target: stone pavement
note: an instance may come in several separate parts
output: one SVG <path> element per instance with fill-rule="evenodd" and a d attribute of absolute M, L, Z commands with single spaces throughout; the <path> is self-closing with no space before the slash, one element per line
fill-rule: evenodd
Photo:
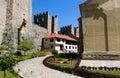
<path fill-rule="evenodd" d="M 120 67 L 120 61 L 114 60 L 81 60 L 80 66 L 85 66 L 98 67 L 102 67 L 100 66 L 105 67 L 103 66 L 112 67 Z"/>
<path fill-rule="evenodd" d="M 24 61 L 18 63 L 14 68 L 15 71 L 19 73 L 18 74 L 24 78 L 83 78 L 81 77 L 76 76 L 69 74 L 68 74 L 55 70 L 49 68 L 45 66 L 44 66 L 42 62 L 44 61 L 42 60 L 46 58 L 44 57 L 39 57 L 37 58 L 36 58 Z"/>

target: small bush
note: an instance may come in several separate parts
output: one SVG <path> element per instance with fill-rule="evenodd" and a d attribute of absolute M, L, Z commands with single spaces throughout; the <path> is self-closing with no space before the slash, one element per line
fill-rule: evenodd
<path fill-rule="evenodd" d="M 20 50 L 26 51 L 30 50 L 34 48 L 34 46 L 32 42 L 33 41 L 28 40 L 24 40 L 19 44 L 21 45 L 18 45 L 17 49 Z"/>
<path fill-rule="evenodd" d="M 52 50 L 51 53 L 55 56 L 59 55 L 58 54 L 58 51 L 56 50 Z"/>
<path fill-rule="evenodd" d="M 50 58 L 49 57 L 48 62 L 54 61 L 54 58 Z"/>
<path fill-rule="evenodd" d="M 61 53 L 61 55 L 60 53 L 58 57 L 70 59 L 69 58 L 75 59 L 81 56 L 77 53 Z"/>
<path fill-rule="evenodd" d="M 58 61 L 62 61 L 64 59 L 62 58 L 57 58 Z"/>
<path fill-rule="evenodd" d="M 0 47 L 1 51 L 2 49 L 7 50 L 13 50 L 15 48 L 13 46 L 9 45 L 10 44 L 4 42 L 4 44 L 3 42 L 1 46 Z"/>
<path fill-rule="evenodd" d="M 69 61 L 64 61 L 63 64 L 69 64 Z"/>

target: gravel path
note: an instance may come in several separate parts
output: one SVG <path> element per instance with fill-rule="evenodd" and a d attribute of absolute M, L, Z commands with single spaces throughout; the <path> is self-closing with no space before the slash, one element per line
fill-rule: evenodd
<path fill-rule="evenodd" d="M 24 78 L 83 78 L 81 77 L 76 76 L 69 74 L 68 74 L 55 70 L 49 68 L 44 66 L 42 62 L 44 61 L 42 60 L 46 58 L 44 57 L 40 57 L 36 58 L 24 61 L 18 63 L 14 68 L 15 71 L 19 73 L 18 74 Z"/>

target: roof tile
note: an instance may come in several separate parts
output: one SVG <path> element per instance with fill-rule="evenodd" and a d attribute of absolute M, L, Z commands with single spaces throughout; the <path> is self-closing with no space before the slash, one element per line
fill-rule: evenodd
<path fill-rule="evenodd" d="M 45 35 L 44 38 L 49 38 L 47 39 L 52 38 L 59 38 L 68 40 L 72 41 L 76 41 L 78 40 L 69 36 L 60 34 L 52 33 L 51 34 Z"/>

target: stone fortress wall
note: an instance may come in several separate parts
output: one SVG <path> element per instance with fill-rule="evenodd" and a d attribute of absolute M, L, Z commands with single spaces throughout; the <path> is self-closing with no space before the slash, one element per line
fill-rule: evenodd
<path fill-rule="evenodd" d="M 4 32 L 6 32 L 6 28 L 7 30 L 11 30 L 6 33 L 10 33 L 9 36 L 11 38 L 12 38 L 10 42 L 12 42 L 13 45 L 11 46 L 14 46 L 16 49 L 17 45 L 18 33 L 18 27 L 19 29 L 23 21 L 23 19 L 25 19 L 27 23 L 26 22 L 26 26 L 22 28 L 21 35 L 25 37 L 26 38 L 32 39 L 34 42 L 36 47 L 41 47 L 42 43 L 42 37 L 49 32 L 48 31 L 45 27 L 44 29 L 44 27 L 33 24 L 32 23 L 32 0 L 0 0 L 0 6 L 1 4 L 0 9 L 1 7 L 0 16 L 0 28 L 1 26 L 0 35 L 0 44 L 4 41 L 6 40 L 7 42 L 8 40 L 5 36 L 4 38 L 4 34 L 3 36 Z"/>
<path fill-rule="evenodd" d="M 100 55 L 98 54 L 102 54 L 99 52 L 105 52 L 105 53 L 107 56 L 110 52 L 110 55 L 116 55 L 114 54 L 118 55 L 120 51 L 120 22 L 119 24 L 120 20 L 120 14 L 119 16 L 120 10 L 120 0 L 88 0 L 88 1 L 80 5 L 80 8 L 82 17 L 82 21 L 81 24 L 82 22 L 83 33 L 82 31 L 83 35 L 83 39 L 84 53 L 88 53 L 91 52 Z"/>
<path fill-rule="evenodd" d="M 57 33 L 57 28 L 58 30 L 57 26 L 58 28 L 58 16 L 52 16 L 48 13 L 50 12 L 45 12 L 35 15 L 34 16 L 34 24 L 36 24 L 43 27 L 48 30 L 49 33 Z"/>
<path fill-rule="evenodd" d="M 79 37 L 79 27 L 74 27 L 71 25 L 66 25 L 68 26 L 64 26 L 60 28 L 60 33 L 63 34 L 76 37 Z"/>
<path fill-rule="evenodd" d="M 0 9 L 1 7 L 0 12 L 0 44 L 2 41 L 3 36 L 2 36 L 5 28 L 6 22 L 6 13 L 7 5 L 7 1 L 5 0 L 0 0 Z"/>

